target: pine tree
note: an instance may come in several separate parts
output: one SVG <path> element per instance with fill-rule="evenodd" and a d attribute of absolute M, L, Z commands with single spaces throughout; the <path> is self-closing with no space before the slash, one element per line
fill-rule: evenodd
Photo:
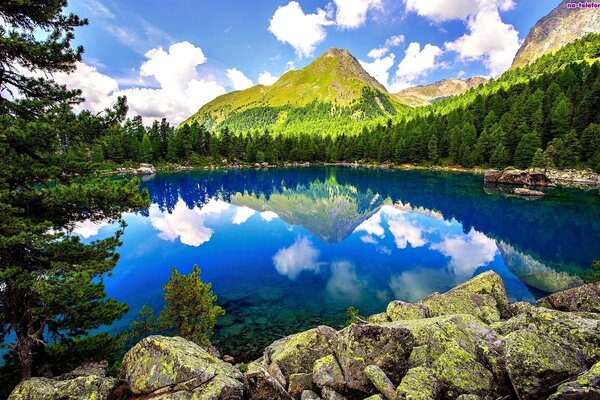
<path fill-rule="evenodd" d="M 434 162 L 434 163 L 438 161 L 439 157 L 439 153 L 437 136 L 434 133 L 428 143 L 428 157 L 430 161 Z"/>
<path fill-rule="evenodd" d="M 144 133 L 142 140 L 142 142 L 140 148 L 140 160 L 145 163 L 149 163 L 153 161 L 152 159 L 153 153 L 152 145 L 150 139 L 150 138 L 147 133 Z"/>
<path fill-rule="evenodd" d="M 510 156 L 505 146 L 501 143 L 499 143 L 496 148 L 493 152 L 490 159 L 490 164 L 494 167 L 499 168 L 503 168 L 508 165 L 510 160 Z"/>
<path fill-rule="evenodd" d="M 526 168 L 531 165 L 531 163 L 536 152 L 541 146 L 541 140 L 537 132 L 534 131 L 523 135 L 515 152 L 513 159 L 515 165 L 520 168 Z"/>

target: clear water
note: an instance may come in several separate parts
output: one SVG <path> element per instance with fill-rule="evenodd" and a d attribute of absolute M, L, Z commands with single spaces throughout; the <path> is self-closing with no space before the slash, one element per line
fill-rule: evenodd
<path fill-rule="evenodd" d="M 597 190 L 553 189 L 541 200 L 529 201 L 484 190 L 481 176 L 420 171 L 391 171 L 342 168 L 305 168 L 295 169 L 200 172 L 155 175 L 142 183 L 149 191 L 153 203 L 147 213 L 125 216 L 129 225 L 123 238 L 120 262 L 106 282 L 107 295 L 128 303 L 132 311 L 109 329 L 124 330 L 145 302 L 159 310 L 162 306 L 162 287 L 174 266 L 186 274 L 196 262 L 201 267 L 203 281 L 210 282 L 227 314 L 220 319 L 213 342 L 225 352 L 241 358 L 254 358 L 267 344 L 287 334 L 321 324 L 344 325 L 347 306 L 356 306 L 364 316 L 383 311 L 391 299 L 416 301 L 436 291 L 443 292 L 485 270 L 494 270 L 504 278 L 511 300 L 533 301 L 544 294 L 578 285 L 593 260 L 600 258 L 600 197 Z M 102 237 L 115 230 L 111 225 L 83 224 L 76 230 L 86 241 Z"/>

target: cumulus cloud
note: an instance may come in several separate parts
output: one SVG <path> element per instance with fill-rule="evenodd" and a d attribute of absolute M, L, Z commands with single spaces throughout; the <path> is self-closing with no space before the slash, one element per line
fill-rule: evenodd
<path fill-rule="evenodd" d="M 389 74 L 390 70 L 394 64 L 395 56 L 394 54 L 389 54 L 387 57 L 377 58 L 371 62 L 367 62 L 360 60 L 359 61 L 362 67 L 374 78 L 380 83 L 385 86 L 388 86 Z M 373 50 L 368 54 L 372 57 Z M 382 50 L 380 49 L 373 49 L 376 50 Z"/>
<path fill-rule="evenodd" d="M 373 58 L 378 59 L 384 56 L 389 50 L 388 48 L 384 47 L 380 48 L 375 48 L 369 51 L 368 56 L 369 57 Z"/>
<path fill-rule="evenodd" d="M 377 212 L 367 220 L 363 221 L 360 225 L 355 228 L 354 232 L 359 232 L 363 231 L 370 235 L 377 236 L 384 239 L 385 235 L 384 229 L 381 223 L 381 212 Z"/>
<path fill-rule="evenodd" d="M 334 0 L 337 9 L 336 12 L 336 24 L 343 29 L 354 29 L 359 27 L 365 23 L 368 11 L 372 9 L 383 9 L 383 4 L 381 0 Z"/>
<path fill-rule="evenodd" d="M 150 210 L 150 220 L 153 227 L 159 231 L 159 237 L 172 242 L 179 238 L 182 244 L 197 247 L 210 240 L 214 231 L 205 225 L 206 220 L 209 216 L 218 217 L 231 206 L 228 203 L 217 200 L 212 200 L 201 208 L 189 209 L 183 200 L 180 199 L 176 204 L 171 213 L 163 213 L 159 212 L 157 207 L 153 206 Z"/>
<path fill-rule="evenodd" d="M 198 110 L 201 106 L 226 92 L 225 88 L 212 79 L 201 77 L 197 67 L 205 63 L 207 59 L 201 49 L 188 41 L 172 44 L 167 51 L 160 47 L 149 50 L 145 54 L 146 61 L 140 66 L 137 82 L 156 81 L 156 87 L 134 87 L 121 89 L 115 79 L 101 73 L 94 67 L 79 63 L 75 72 L 71 74 L 54 74 L 57 81 L 72 88 L 81 88 L 86 101 L 78 108 L 87 108 L 94 112 L 98 112 L 114 104 L 118 96 L 127 96 L 130 109 L 130 116 L 141 115 L 147 124 L 154 119 L 166 118 L 170 122 L 177 124 Z"/>
<path fill-rule="evenodd" d="M 241 71 L 235 68 L 231 68 L 226 71 L 227 76 L 233 86 L 234 90 L 243 90 L 248 88 L 254 85 L 252 81 Z"/>
<path fill-rule="evenodd" d="M 392 36 L 386 40 L 385 45 L 386 48 L 396 47 L 403 43 L 405 39 L 405 36 L 401 34 L 397 35 Z"/>
<path fill-rule="evenodd" d="M 407 212 L 398 210 L 391 206 L 384 206 L 383 209 L 387 216 L 389 229 L 393 236 L 396 245 L 398 249 L 406 249 L 409 243 L 414 248 L 424 246 L 427 242 L 423 235 L 424 229 L 415 221 L 410 217 L 411 215 Z"/>
<path fill-rule="evenodd" d="M 417 302 L 433 292 L 437 291 L 442 292 L 446 291 L 454 281 L 452 276 L 447 272 L 442 270 L 421 268 L 413 271 L 406 271 L 396 276 L 392 276 L 389 282 L 390 288 L 394 294 L 394 298 L 410 302 Z"/>
<path fill-rule="evenodd" d="M 405 56 L 400 62 L 396 71 L 391 87 L 393 91 L 397 91 L 412 85 L 416 79 L 426 76 L 430 72 L 442 66 L 437 59 L 444 53 L 438 46 L 427 44 L 422 48 L 419 42 L 411 42 L 405 52 Z"/>
<path fill-rule="evenodd" d="M 333 25 L 335 22 L 329 19 L 325 10 L 318 8 L 314 14 L 305 14 L 299 3 L 295 1 L 291 1 L 287 5 L 278 7 L 270 21 L 269 30 L 280 42 L 287 43 L 293 47 L 299 57 L 307 57 L 311 56 L 317 45 L 325 39 L 326 35 L 324 27 L 329 25 Z"/>
<path fill-rule="evenodd" d="M 452 268 L 458 280 L 463 281 L 471 277 L 477 268 L 488 265 L 494 259 L 498 249 L 495 241 L 489 238 L 482 233 L 472 229 L 467 235 L 457 236 L 451 235 L 447 236 L 439 243 L 431 244 L 430 249 L 438 251 L 450 259 L 449 266 Z"/>
<path fill-rule="evenodd" d="M 459 57 L 464 60 L 483 60 L 484 64 L 492 76 L 498 76 L 509 68 L 515 55 L 519 48 L 520 44 L 518 32 L 512 25 L 504 23 L 501 18 L 497 8 L 491 7 L 480 11 L 475 15 L 469 18 L 467 24 L 469 32 L 456 40 L 445 44 L 447 49 L 458 53 Z"/>
<path fill-rule="evenodd" d="M 236 208 L 236 212 L 232 220 L 232 224 L 240 225 L 244 223 L 251 217 L 256 213 L 256 211 L 247 207 L 241 206 L 243 207 L 238 207 Z"/>
<path fill-rule="evenodd" d="M 339 261 L 331 263 L 331 275 L 326 286 L 327 293 L 334 299 L 355 302 L 357 302 L 362 296 L 363 290 L 367 287 L 366 282 L 358 278 L 354 265 L 347 261 Z"/>
<path fill-rule="evenodd" d="M 270 222 L 275 219 L 279 218 L 278 214 L 274 213 L 276 212 L 268 211 L 263 211 L 265 212 L 261 212 L 260 215 L 261 219 L 267 222 Z"/>
<path fill-rule="evenodd" d="M 88 220 L 87 220 L 76 223 L 72 230 L 72 232 L 76 234 L 82 238 L 87 239 L 95 236 L 99 234 L 99 232 L 102 228 L 110 225 L 109 221 L 103 221 L 95 222 Z"/>
<path fill-rule="evenodd" d="M 262 85 L 269 86 L 276 82 L 277 81 L 279 77 L 273 75 L 269 72 L 267 71 L 263 71 L 265 72 L 260 73 L 258 77 L 258 83 Z"/>
<path fill-rule="evenodd" d="M 407 11 L 411 11 L 416 13 L 431 20 L 438 22 L 446 21 L 456 19 L 462 19 L 475 14 L 485 7 L 493 7 L 498 8 L 504 12 L 513 8 L 515 4 L 514 0 L 431 0 L 427 1 L 415 0 L 404 0 Z"/>
<path fill-rule="evenodd" d="M 278 273 L 285 276 L 294 281 L 302 271 L 311 271 L 315 273 L 319 273 L 321 264 L 318 260 L 319 252 L 313 245 L 309 239 L 305 237 L 298 237 L 293 244 L 289 247 L 281 249 L 273 256 L 273 263 Z"/>

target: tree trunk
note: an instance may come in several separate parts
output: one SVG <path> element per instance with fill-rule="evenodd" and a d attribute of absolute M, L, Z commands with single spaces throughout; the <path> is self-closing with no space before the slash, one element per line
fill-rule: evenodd
<path fill-rule="evenodd" d="M 15 353 L 17 354 L 19 361 L 19 369 L 20 379 L 24 380 L 28 379 L 32 377 L 32 373 L 33 355 L 32 350 L 34 342 L 29 336 L 25 335 L 25 336 L 17 340 L 15 348 Z"/>

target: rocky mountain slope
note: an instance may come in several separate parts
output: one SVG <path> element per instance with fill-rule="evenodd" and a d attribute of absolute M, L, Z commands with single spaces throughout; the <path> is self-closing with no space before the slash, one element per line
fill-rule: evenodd
<path fill-rule="evenodd" d="M 411 87 L 400 91 L 393 95 L 402 103 L 413 107 L 427 105 L 439 100 L 452 96 L 461 94 L 472 88 L 476 88 L 481 84 L 485 84 L 489 79 L 482 77 L 474 77 L 465 79 L 447 79 L 439 81 L 429 85 Z"/>
<path fill-rule="evenodd" d="M 517 68 L 531 63 L 544 54 L 555 51 L 568 44 L 590 33 L 596 32 L 600 32 L 600 9 L 596 8 L 568 8 L 567 3 L 586 3 L 586 0 L 563 0 L 555 9 L 546 16 L 539 20 L 530 31 L 521 47 L 518 51 L 513 61 L 511 68 Z"/>
<path fill-rule="evenodd" d="M 265 126 L 284 124 L 294 109 L 305 108 L 315 114 L 321 111 L 315 108 L 326 108 L 325 113 L 329 118 L 350 117 L 355 120 L 366 119 L 384 115 L 395 115 L 402 106 L 386 90 L 383 86 L 366 72 L 355 58 L 347 50 L 332 48 L 320 56 L 303 69 L 287 71 L 271 86 L 257 85 L 245 90 L 228 93 L 219 97 L 203 106 L 199 111 L 183 123 L 191 123 L 195 121 L 217 125 L 233 125 L 237 127 L 249 126 L 260 128 L 261 124 L 259 120 L 267 118 Z"/>
<path fill-rule="evenodd" d="M 434 293 L 418 303 L 390 302 L 386 311 L 337 331 L 325 325 L 280 339 L 266 348 L 263 357 L 247 365 L 235 365 L 224 361 L 195 344 L 178 337 L 151 336 L 142 340 L 125 355 L 118 379 L 107 377 L 101 367 L 83 368 L 53 379 L 35 378 L 21 382 L 10 395 L 9 400 L 43 399 L 152 400 L 293 400 L 364 400 L 452 399 L 467 400 L 500 399 L 536 400 L 599 399 L 600 392 L 600 283 L 586 285 L 541 299 L 537 306 L 527 303 L 509 304 L 503 281 L 496 273 L 488 271 L 444 294 Z"/>

